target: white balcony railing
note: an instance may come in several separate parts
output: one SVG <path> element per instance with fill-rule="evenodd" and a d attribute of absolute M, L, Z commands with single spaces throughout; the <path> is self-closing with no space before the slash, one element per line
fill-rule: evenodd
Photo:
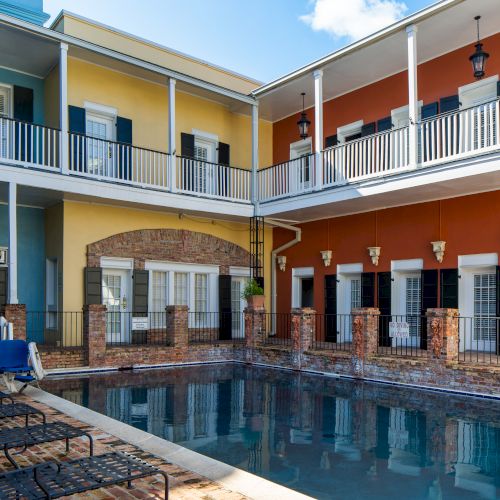
<path fill-rule="evenodd" d="M 180 156 L 177 156 L 176 169 L 176 190 L 180 192 L 202 196 L 229 200 L 249 202 L 251 194 L 251 171 L 213 163 Z"/>
<path fill-rule="evenodd" d="M 4 117 L 0 117 L 0 161 L 3 160 L 27 166 L 52 170 L 59 168 L 60 142 L 60 131 L 52 128 L 25 122 L 19 121 Z"/>
<path fill-rule="evenodd" d="M 316 159 L 315 155 L 311 154 L 272 166 L 259 171 L 259 200 L 264 201 L 310 192 L 314 188 L 315 180 L 315 175 Z"/>

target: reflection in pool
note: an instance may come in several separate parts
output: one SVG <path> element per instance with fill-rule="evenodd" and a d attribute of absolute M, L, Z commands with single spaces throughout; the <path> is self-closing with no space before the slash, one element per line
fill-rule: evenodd
<path fill-rule="evenodd" d="M 43 384 L 45 389 L 70 400 L 206 455 L 318 498 L 361 499 L 494 499 L 500 495 L 500 402 L 381 385 L 245 366 L 236 365 L 216 365 L 90 375 L 82 378 L 46 379 Z"/>

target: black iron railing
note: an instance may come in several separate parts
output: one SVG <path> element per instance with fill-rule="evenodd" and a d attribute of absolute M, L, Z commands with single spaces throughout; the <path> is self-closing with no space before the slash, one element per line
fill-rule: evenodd
<path fill-rule="evenodd" d="M 316 333 L 311 346 L 313 350 L 329 350 L 350 352 L 352 348 L 352 324 L 353 316 L 350 314 L 315 314 L 315 331 Z"/>
<path fill-rule="evenodd" d="M 500 364 L 500 317 L 494 316 L 478 316 L 474 317 L 458 317 L 459 344 L 459 350 L 458 354 L 459 362 L 486 364 Z"/>
<path fill-rule="evenodd" d="M 292 317 L 291 313 L 264 313 L 262 319 L 263 323 L 262 328 L 263 339 L 265 344 L 271 345 L 292 346 L 292 339 L 291 335 L 292 327 Z"/>
<path fill-rule="evenodd" d="M 379 339 L 377 353 L 381 354 L 406 357 L 423 357 L 427 356 L 427 317 L 424 315 L 379 315 Z"/>
<path fill-rule="evenodd" d="M 52 348 L 81 347 L 83 344 L 83 314 L 81 311 L 71 312 L 61 312 L 57 311 L 51 312 L 39 312 L 27 311 L 26 316 L 26 337 L 29 342 L 34 342 L 47 348 Z"/>
<path fill-rule="evenodd" d="M 188 312 L 188 338 L 190 344 L 201 344 L 238 343 L 245 341 L 244 333 L 245 331 L 243 314 L 232 312 Z"/>

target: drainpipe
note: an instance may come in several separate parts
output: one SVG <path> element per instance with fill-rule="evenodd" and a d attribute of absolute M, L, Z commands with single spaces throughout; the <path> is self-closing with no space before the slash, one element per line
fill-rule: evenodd
<path fill-rule="evenodd" d="M 294 239 L 284 244 L 272 251 L 271 257 L 272 261 L 271 264 L 272 268 L 271 273 L 271 313 L 276 312 L 276 258 L 279 253 L 293 246 L 301 241 L 301 234 L 302 230 L 300 228 L 271 219 L 266 219 L 265 223 L 295 232 L 295 236 Z"/>

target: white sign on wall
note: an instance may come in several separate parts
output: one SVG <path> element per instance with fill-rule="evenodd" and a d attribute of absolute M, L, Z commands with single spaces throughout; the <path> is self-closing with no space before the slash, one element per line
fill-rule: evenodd
<path fill-rule="evenodd" d="M 410 327 L 408 322 L 389 322 L 389 338 L 410 338 Z"/>
<path fill-rule="evenodd" d="M 149 329 L 149 325 L 148 318 L 146 317 L 132 317 L 132 330 L 147 330 Z"/>

